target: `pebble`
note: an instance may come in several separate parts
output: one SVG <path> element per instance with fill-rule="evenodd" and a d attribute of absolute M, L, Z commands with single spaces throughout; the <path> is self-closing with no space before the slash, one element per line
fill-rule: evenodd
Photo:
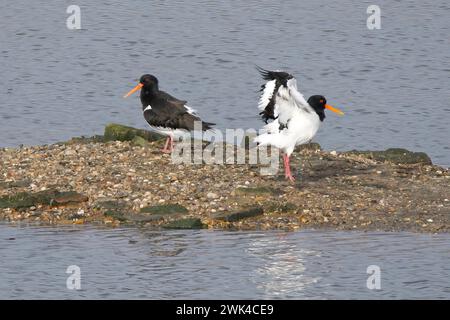
<path fill-rule="evenodd" d="M 65 156 L 72 156 L 77 154 L 78 153 L 74 150 L 68 149 L 69 150 L 65 150 L 64 153 Z"/>
<path fill-rule="evenodd" d="M 208 193 L 207 194 L 207 198 L 210 199 L 214 199 L 218 198 L 218 195 L 216 193 L 210 192 Z"/>
<path fill-rule="evenodd" d="M 439 231 L 448 231 L 447 207 L 450 199 L 436 198 L 445 196 L 450 176 L 447 170 L 436 166 L 424 167 L 423 171 L 416 166 L 399 166 L 368 160 L 350 158 L 344 153 L 320 151 L 316 154 L 308 153 L 312 162 L 325 158 L 323 170 L 318 165 L 311 169 L 307 164 L 303 169 L 304 176 L 300 177 L 294 185 L 284 181 L 281 165 L 277 177 L 264 176 L 260 174 L 258 166 L 250 167 L 239 165 L 215 166 L 206 165 L 196 166 L 170 164 L 170 157 L 157 155 L 158 150 L 130 148 L 130 142 L 110 142 L 106 144 L 88 144 L 77 146 L 69 145 L 56 148 L 46 147 L 32 147 L 20 150 L 14 149 L 10 155 L 0 149 L 0 191 L 2 196 L 24 191 L 37 192 L 44 188 L 65 191 L 71 190 L 85 194 L 90 200 L 73 206 L 58 206 L 59 212 L 55 213 L 56 208 L 45 205 L 35 205 L 24 210 L 0 209 L 0 215 L 11 221 L 20 221 L 24 216 L 33 219 L 42 211 L 42 220 L 58 223 L 67 223 L 67 216 L 78 214 L 79 221 L 84 222 L 86 216 L 92 217 L 92 221 L 113 224 L 117 222 L 114 218 L 104 216 L 104 208 L 94 208 L 94 204 L 101 198 L 106 198 L 110 201 L 123 203 L 127 214 L 139 213 L 139 208 L 160 204 L 179 204 L 186 207 L 191 215 L 205 218 L 209 226 L 221 228 L 211 218 L 210 213 L 239 210 L 242 206 L 259 204 L 265 209 L 271 207 L 280 207 L 286 201 L 290 202 L 295 210 L 273 214 L 268 210 L 261 219 L 243 220 L 232 227 L 251 229 L 287 227 L 293 229 L 312 223 L 327 223 L 339 229 L 351 229 L 358 220 L 357 227 L 364 230 L 370 225 L 389 230 L 393 225 L 397 229 L 413 230 L 422 224 L 428 224 L 421 231 L 435 230 L 437 226 L 429 220 L 439 221 Z M 239 186 L 244 188 L 263 187 L 276 189 L 282 192 L 242 197 L 233 191 Z M 15 181 L 29 178 L 30 185 L 7 189 L 2 186 L 2 182 Z M 391 176 L 387 178 L 380 174 L 398 170 L 421 179 L 404 179 Z M 303 163 L 298 160 L 300 154 L 293 154 L 293 168 L 300 168 Z M 299 212 L 305 220 L 301 223 L 295 219 L 294 212 Z M 416 190 L 421 190 L 421 201 L 416 201 Z M 433 219 L 426 220 L 426 210 Z M 425 173 L 430 167 L 432 173 Z M 66 152 L 74 157 L 66 157 Z M 426 192 L 434 196 L 428 198 Z"/>

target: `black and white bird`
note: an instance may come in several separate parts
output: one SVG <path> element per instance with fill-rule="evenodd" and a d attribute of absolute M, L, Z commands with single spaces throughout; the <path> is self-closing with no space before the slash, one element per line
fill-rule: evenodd
<path fill-rule="evenodd" d="M 152 130 L 167 136 L 166 142 L 162 152 L 170 154 L 173 150 L 174 140 L 180 137 L 190 135 L 197 127 L 194 125 L 197 121 L 199 130 L 205 131 L 212 129 L 211 127 L 215 123 L 204 122 L 197 115 L 195 110 L 186 105 L 187 101 L 180 100 L 159 89 L 158 80 L 154 75 L 146 74 L 140 77 L 139 83 L 124 96 L 124 99 L 140 89 L 140 98 L 142 105 L 144 117 L 150 126 Z"/>
<path fill-rule="evenodd" d="M 290 156 L 294 150 L 295 146 L 308 143 L 314 137 L 325 117 L 325 108 L 337 113 L 343 115 L 342 111 L 327 104 L 326 98 L 321 95 L 313 95 L 306 101 L 303 95 L 298 91 L 296 79 L 289 73 L 278 71 L 270 71 L 262 69 L 258 67 L 259 71 L 266 82 L 261 88 L 262 94 L 260 98 L 258 106 L 261 115 L 266 124 L 263 129 L 263 133 L 256 137 L 254 141 L 261 146 L 270 145 L 281 149 L 283 153 L 283 160 L 285 172 L 285 177 L 291 181 L 295 181 L 290 169 Z"/>

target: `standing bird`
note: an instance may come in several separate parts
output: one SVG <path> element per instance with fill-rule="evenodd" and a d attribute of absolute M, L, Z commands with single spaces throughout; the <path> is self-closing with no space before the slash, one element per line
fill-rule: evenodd
<path fill-rule="evenodd" d="M 263 129 L 263 133 L 253 140 L 260 146 L 269 145 L 275 146 L 283 151 L 283 160 L 285 172 L 285 177 L 291 181 L 295 180 L 291 173 L 290 166 L 290 157 L 296 145 L 307 144 L 315 135 L 325 117 L 325 108 L 337 113 L 343 115 L 342 111 L 327 104 L 325 97 L 321 95 L 313 95 L 306 101 L 304 97 L 297 89 L 296 79 L 292 75 L 285 72 L 265 70 L 257 67 L 262 76 L 267 82 L 261 88 L 262 94 L 260 98 L 258 106 L 261 115 L 266 124 Z M 274 120 L 268 124 L 269 119 Z"/>
<path fill-rule="evenodd" d="M 197 121 L 202 131 L 210 130 L 214 123 L 204 122 L 198 117 L 195 110 L 187 106 L 186 101 L 178 99 L 163 91 L 159 90 L 158 80 L 154 75 L 146 74 L 140 77 L 139 83 L 123 97 L 126 98 L 135 92 L 141 89 L 140 96 L 144 117 L 150 126 L 152 130 L 167 136 L 166 142 L 162 152 L 169 153 L 173 152 L 174 139 L 188 135 L 197 128 L 193 125 Z"/>

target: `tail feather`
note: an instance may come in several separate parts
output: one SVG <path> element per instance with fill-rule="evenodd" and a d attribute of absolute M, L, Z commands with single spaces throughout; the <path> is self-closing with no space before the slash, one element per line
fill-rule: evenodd
<path fill-rule="evenodd" d="M 211 127 L 217 124 L 209 122 L 202 122 L 202 130 L 205 131 L 209 130 L 213 130 L 214 128 Z"/>

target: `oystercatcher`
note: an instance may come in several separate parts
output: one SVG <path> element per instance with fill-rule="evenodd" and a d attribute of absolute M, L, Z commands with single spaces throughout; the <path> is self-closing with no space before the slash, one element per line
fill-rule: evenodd
<path fill-rule="evenodd" d="M 213 123 L 205 122 L 200 119 L 194 110 L 186 105 L 187 101 L 180 100 L 159 89 L 158 80 L 154 75 L 146 74 L 140 77 L 139 83 L 124 96 L 124 99 L 140 89 L 140 97 L 143 109 L 143 113 L 144 117 L 150 126 L 152 130 L 167 136 L 166 142 L 162 152 L 170 154 L 173 150 L 173 141 L 179 137 L 189 135 L 194 129 L 194 123 L 199 121 L 199 126 L 202 131 L 210 130 Z"/>
<path fill-rule="evenodd" d="M 290 157 L 296 145 L 306 144 L 314 137 L 325 117 L 325 109 L 328 109 L 341 115 L 344 115 L 342 111 L 327 104 L 326 98 L 321 95 L 313 95 L 306 101 L 304 97 L 297 89 L 296 79 L 289 73 L 278 71 L 270 71 L 257 67 L 263 78 L 266 82 L 261 88 L 262 94 L 259 101 L 258 107 L 261 111 L 260 114 L 266 124 L 263 129 L 263 133 L 254 139 L 257 144 L 262 146 L 267 145 L 275 146 L 283 151 L 283 160 L 285 172 L 285 178 L 291 181 L 295 180 L 291 173 L 290 166 Z"/>

